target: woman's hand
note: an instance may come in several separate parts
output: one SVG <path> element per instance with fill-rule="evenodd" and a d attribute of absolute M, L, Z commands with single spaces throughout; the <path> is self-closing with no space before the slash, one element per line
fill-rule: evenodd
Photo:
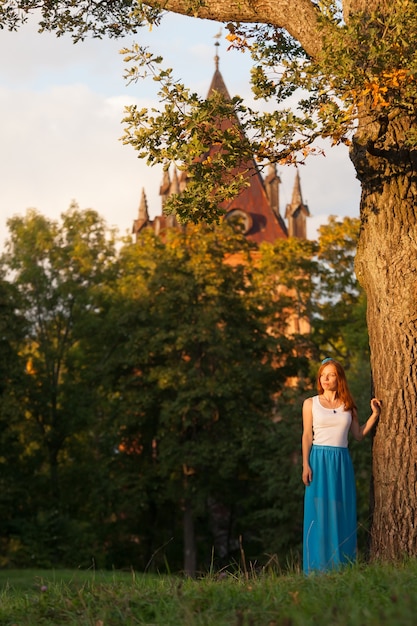
<path fill-rule="evenodd" d="M 381 404 L 382 404 L 381 400 L 380 400 L 376 398 L 372 398 L 371 403 L 371 408 L 374 415 L 375 416 L 379 417 L 379 416 L 381 412 Z"/>
<path fill-rule="evenodd" d="M 309 486 L 312 481 L 312 471 L 310 466 L 306 466 L 308 467 L 303 468 L 302 479 L 305 486 Z"/>

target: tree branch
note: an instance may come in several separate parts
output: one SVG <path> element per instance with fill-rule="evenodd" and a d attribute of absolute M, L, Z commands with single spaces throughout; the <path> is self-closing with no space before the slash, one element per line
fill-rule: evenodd
<path fill-rule="evenodd" d="M 146 5 L 172 12 L 221 22 L 260 23 L 270 24 L 284 29 L 301 44 L 308 55 L 315 57 L 319 54 L 322 48 L 323 30 L 323 24 L 319 22 L 321 11 L 311 0 L 205 0 L 201 1 L 185 0 L 167 0 L 163 2 L 156 0 L 147 0 Z"/>

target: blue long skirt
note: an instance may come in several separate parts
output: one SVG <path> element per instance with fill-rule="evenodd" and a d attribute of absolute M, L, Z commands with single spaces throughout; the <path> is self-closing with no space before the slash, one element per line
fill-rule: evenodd
<path fill-rule="evenodd" d="M 303 553 L 303 569 L 306 574 L 316 571 L 326 571 L 339 568 L 341 565 L 352 562 L 356 559 L 357 531 L 356 502 L 356 490 L 353 466 L 348 448 L 328 446 L 319 446 L 313 445 L 310 454 L 310 463 L 313 478 L 311 484 L 305 488 L 304 509 Z"/>

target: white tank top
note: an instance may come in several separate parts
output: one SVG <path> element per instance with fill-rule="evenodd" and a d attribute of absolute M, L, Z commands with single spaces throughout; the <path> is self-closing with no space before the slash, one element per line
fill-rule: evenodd
<path fill-rule="evenodd" d="M 323 407 L 320 403 L 319 396 L 313 396 L 312 401 L 313 431 L 313 444 L 318 445 L 344 447 L 348 447 L 348 433 L 351 425 L 352 417 L 351 411 L 345 411 L 344 406 L 334 409 L 328 409 Z"/>

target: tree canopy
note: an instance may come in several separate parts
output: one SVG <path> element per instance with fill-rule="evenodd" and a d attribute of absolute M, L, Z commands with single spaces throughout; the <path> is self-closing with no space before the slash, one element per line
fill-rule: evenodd
<path fill-rule="evenodd" d="M 294 239 L 268 244 L 257 251 L 226 222 L 221 227 L 189 225 L 185 232 L 173 233 L 164 240 L 148 230 L 137 243 L 126 242 L 116 250 L 112 233 L 94 211 L 81 211 L 74 205 L 57 222 L 32 211 L 9 221 L 10 239 L 1 261 L 4 325 L 1 339 L 6 361 L 0 361 L 5 382 L 0 410 L 2 482 L 0 538 L 3 565 L 90 565 L 91 557 L 99 566 L 133 567 L 144 570 L 164 568 L 167 558 L 171 567 L 193 573 L 198 568 L 227 565 L 239 556 L 239 536 L 255 558 L 274 552 L 281 558 L 298 549 L 301 535 L 302 488 L 299 463 L 300 398 L 311 389 L 313 375 L 307 354 L 327 355 L 334 337 L 333 324 L 326 325 L 322 301 L 331 290 L 338 321 L 337 349 L 349 354 L 341 328 L 357 323 L 366 338 L 364 318 L 358 319 L 353 300 L 345 301 L 343 284 L 353 272 L 353 258 L 346 254 L 345 277 L 336 288 L 329 278 L 328 264 L 342 251 L 344 238 L 357 234 L 356 223 L 332 221 L 322 233 L 322 244 Z M 324 330 L 314 343 L 293 321 L 320 319 Z M 317 278 L 329 284 L 318 304 Z M 358 457 L 365 477 L 370 464 Z"/>

